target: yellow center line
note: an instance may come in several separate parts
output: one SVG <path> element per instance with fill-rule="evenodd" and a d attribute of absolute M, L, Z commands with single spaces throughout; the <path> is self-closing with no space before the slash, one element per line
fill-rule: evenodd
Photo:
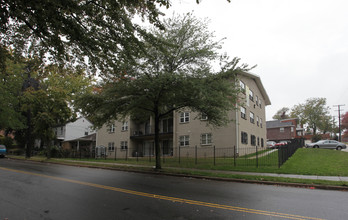
<path fill-rule="evenodd" d="M 324 220 L 320 218 L 302 216 L 298 215 L 288 214 L 275 212 L 260 210 L 247 208 L 218 204 L 192 200 L 167 196 L 148 193 L 131 190 L 114 187 L 91 183 L 75 180 L 65 178 L 57 177 L 41 174 L 30 172 L 12 169 L 8 168 L 0 167 L 1 170 L 9 171 L 19 173 L 48 178 L 50 179 L 82 185 L 87 186 L 124 193 L 134 195 L 155 199 L 165 200 L 167 201 L 183 203 L 213 208 L 247 213 L 277 217 L 289 219 L 302 220 Z"/>

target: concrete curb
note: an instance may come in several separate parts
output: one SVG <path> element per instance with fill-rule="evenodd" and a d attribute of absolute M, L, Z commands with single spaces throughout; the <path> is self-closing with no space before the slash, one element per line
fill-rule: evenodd
<path fill-rule="evenodd" d="M 127 165 L 116 167 L 108 167 L 80 164 L 77 163 L 75 164 L 59 162 L 36 161 L 23 159 L 15 158 L 7 158 L 13 160 L 19 160 L 28 162 L 41 163 L 53 164 L 69 166 L 90 168 L 97 169 L 113 170 L 118 171 L 140 173 L 145 174 L 160 175 L 164 175 L 169 176 L 190 178 L 201 179 L 216 181 L 234 182 L 243 183 L 255 184 L 272 185 L 278 186 L 293 187 L 314 189 L 329 190 L 344 191 L 348 191 L 348 186 L 340 186 L 324 185 L 312 184 L 292 183 L 271 181 L 255 180 L 251 180 L 235 178 L 211 177 L 207 176 L 186 174 L 174 173 L 164 171 L 152 170 L 140 170 L 137 168 L 151 168 L 146 166 L 127 166 Z M 247 176 L 247 174 L 237 174 L 243 176 Z"/>

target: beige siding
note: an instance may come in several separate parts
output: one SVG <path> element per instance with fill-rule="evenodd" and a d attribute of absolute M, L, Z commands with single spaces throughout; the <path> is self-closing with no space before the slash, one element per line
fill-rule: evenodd
<path fill-rule="evenodd" d="M 251 135 L 254 135 L 256 144 L 261 148 L 261 141 L 263 138 L 264 147 L 266 147 L 266 132 L 265 105 L 271 103 L 262 85 L 260 80 L 257 76 L 250 74 L 243 74 L 238 77 L 246 86 L 246 94 L 240 94 L 240 105 L 234 110 L 229 113 L 229 117 L 231 121 L 226 127 L 214 128 L 208 125 L 206 121 L 201 119 L 199 113 L 182 110 L 173 114 L 173 134 L 165 137 L 160 140 L 172 141 L 173 153 L 176 157 L 178 153 L 177 147 L 180 145 L 180 136 L 189 135 L 189 146 L 182 147 L 181 155 L 193 156 L 195 152 L 195 146 L 199 149 L 200 154 L 199 157 L 207 156 L 211 156 L 213 145 L 217 149 L 227 148 L 232 149 L 236 145 L 238 154 L 242 153 L 238 150 L 248 147 L 252 147 L 251 140 Z M 126 150 L 120 151 L 120 145 L 121 141 L 128 141 L 128 156 L 131 156 L 134 151 L 140 152 L 145 155 L 149 152 L 149 143 L 154 140 L 146 137 L 135 139 L 130 137 L 140 131 L 145 135 L 145 124 L 140 125 L 128 120 L 128 131 L 121 131 L 123 122 L 115 122 L 115 132 L 107 132 L 107 126 L 103 126 L 97 133 L 97 146 L 103 145 L 108 148 L 108 143 L 114 142 L 117 149 L 117 157 L 124 157 Z M 202 134 L 211 134 L 211 138 L 212 142 L 208 144 L 202 144 Z M 189 121 L 181 122 L 181 112 L 189 112 Z M 241 138 L 241 132 L 246 132 L 248 135 L 248 144 L 243 144 Z M 240 106 L 246 107 L 246 119 L 241 118 Z M 250 112 L 254 112 L 254 123 L 250 123 Z M 254 100 L 249 100 L 249 93 L 250 89 L 254 95 Z M 150 120 L 151 133 L 153 134 L 153 120 Z M 108 157 L 114 157 L 114 152 L 108 152 Z M 256 103 L 256 95 L 261 102 L 261 107 L 260 102 Z M 259 126 L 257 123 L 257 119 L 259 119 Z M 262 126 L 261 128 L 260 120 L 262 120 Z"/>

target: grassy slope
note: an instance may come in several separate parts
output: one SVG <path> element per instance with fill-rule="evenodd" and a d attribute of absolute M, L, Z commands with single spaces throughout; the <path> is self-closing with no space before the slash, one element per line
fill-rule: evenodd
<path fill-rule="evenodd" d="M 281 168 L 279 171 L 282 173 L 301 174 L 309 175 L 332 176 L 348 176 L 348 153 L 339 151 L 323 149 L 299 149 Z"/>

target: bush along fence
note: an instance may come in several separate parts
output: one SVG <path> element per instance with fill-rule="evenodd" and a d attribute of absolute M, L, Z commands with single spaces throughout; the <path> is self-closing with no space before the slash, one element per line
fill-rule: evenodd
<path fill-rule="evenodd" d="M 162 162 L 164 166 L 188 167 L 209 166 L 230 166 L 239 167 L 243 166 L 254 167 L 280 167 L 295 153 L 297 149 L 304 146 L 304 140 L 300 139 L 296 139 L 284 145 L 279 146 L 277 149 L 268 149 L 264 147 L 239 147 L 220 148 L 213 146 L 176 147 L 169 149 L 162 149 Z M 111 151 L 106 148 L 97 148 L 93 150 L 83 149 L 77 150 L 59 150 L 53 153 L 51 157 L 64 158 L 87 159 L 97 159 L 122 162 L 134 162 L 151 165 L 155 163 L 154 152 L 154 148 L 140 149 L 122 149 L 116 147 Z"/>

